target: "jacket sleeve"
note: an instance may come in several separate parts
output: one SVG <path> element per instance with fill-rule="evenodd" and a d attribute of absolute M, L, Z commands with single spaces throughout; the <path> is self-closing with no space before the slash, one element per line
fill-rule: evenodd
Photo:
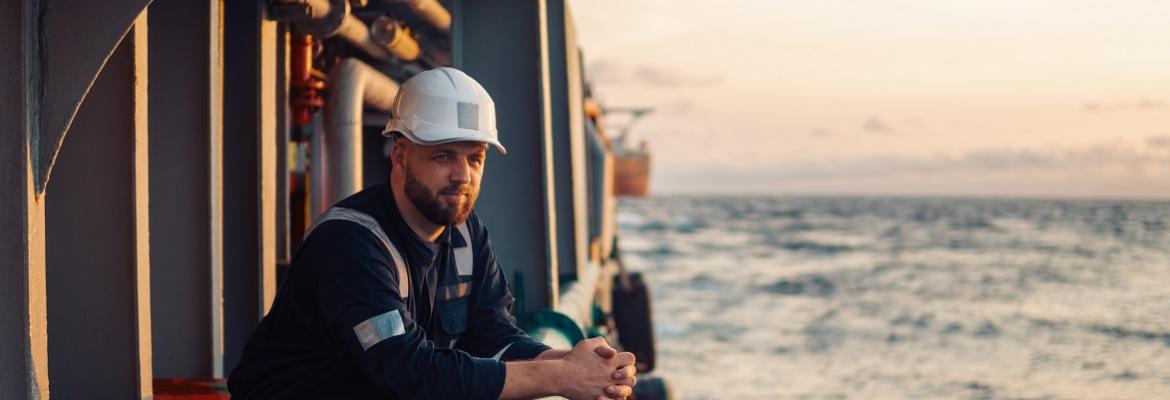
<path fill-rule="evenodd" d="M 502 391 L 505 375 L 505 365 L 502 361 L 474 357 L 462 351 L 436 348 L 411 316 L 403 297 L 398 291 L 397 272 L 380 253 L 350 254 L 337 258 L 319 280 L 317 298 L 325 319 L 330 339 L 356 362 L 371 381 L 383 392 L 400 399 L 497 399 Z M 349 239 L 371 241 L 375 239 L 354 237 Z"/>
<path fill-rule="evenodd" d="M 524 331 L 517 327 L 516 320 L 511 313 L 511 308 L 515 300 L 509 288 L 504 274 L 499 267 L 492 250 L 487 231 L 479 222 L 478 218 L 473 218 L 473 223 L 468 224 L 472 239 L 473 250 L 475 254 L 472 297 L 470 304 L 469 326 L 458 342 L 457 347 L 479 357 L 490 357 L 504 361 L 533 359 L 550 347 L 529 337 Z"/>

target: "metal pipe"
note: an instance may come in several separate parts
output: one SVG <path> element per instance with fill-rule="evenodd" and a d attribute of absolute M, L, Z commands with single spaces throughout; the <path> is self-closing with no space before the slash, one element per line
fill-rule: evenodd
<path fill-rule="evenodd" d="M 291 44 L 291 55 L 289 59 L 290 71 L 288 79 L 291 93 L 290 102 L 293 116 L 292 120 L 298 132 L 293 135 L 294 140 L 302 140 L 300 133 L 304 126 L 309 124 L 311 116 L 323 106 L 324 100 L 319 96 L 318 91 L 324 88 L 324 82 L 312 76 L 313 44 L 312 35 L 298 35 L 293 37 Z"/>
<path fill-rule="evenodd" d="M 325 200 L 325 168 L 328 163 L 323 135 L 325 125 L 322 113 L 318 112 L 311 117 L 312 132 L 310 138 L 310 150 L 309 179 L 308 184 L 310 193 L 309 200 L 309 221 L 304 225 L 312 226 L 318 216 L 322 214 L 329 205 Z"/>
<path fill-rule="evenodd" d="M 308 34 L 321 38 L 338 37 L 374 58 L 384 62 L 394 63 L 394 56 L 383 46 L 371 39 L 370 30 L 365 23 L 351 14 L 348 0 L 282 0 L 273 4 L 274 19 L 293 23 L 295 28 L 301 33 Z"/>
<path fill-rule="evenodd" d="M 304 16 L 313 19 L 322 19 L 334 12 L 348 13 L 348 2 L 337 0 L 332 2 L 328 0 L 294 0 L 293 3 L 298 3 L 303 4 L 307 9 Z"/>
<path fill-rule="evenodd" d="M 276 0 L 271 7 L 271 19 L 293 23 L 300 33 L 321 37 L 328 37 L 334 34 L 350 11 L 348 0 Z"/>
<path fill-rule="evenodd" d="M 444 32 L 449 32 L 452 18 L 447 9 L 442 6 L 437 0 L 397 0 L 398 3 L 405 4 L 410 10 L 427 23 Z"/>
<path fill-rule="evenodd" d="M 411 36 L 409 28 L 386 16 L 381 16 L 372 22 L 370 37 L 373 41 L 379 44 L 391 54 L 401 60 L 409 62 L 415 60 L 419 57 L 420 51 L 418 42 Z"/>
<path fill-rule="evenodd" d="M 381 61 L 389 63 L 394 63 L 394 56 L 390 54 L 385 47 L 372 40 L 369 28 L 359 19 L 351 15 L 346 15 L 335 35 L 341 38 L 351 45 L 361 50 L 372 57 Z"/>
<path fill-rule="evenodd" d="M 322 185 L 324 197 L 314 212 L 318 214 L 336 202 L 362 189 L 362 118 L 363 106 L 388 113 L 399 88 L 398 84 L 385 75 L 361 61 L 350 58 L 342 61 L 333 67 L 329 75 L 329 96 L 325 109 L 324 136 L 321 141 L 324 148 L 323 155 L 327 162 L 318 164 L 314 159 L 315 172 L 319 167 L 324 170 L 323 182 L 313 182 L 313 186 Z"/>

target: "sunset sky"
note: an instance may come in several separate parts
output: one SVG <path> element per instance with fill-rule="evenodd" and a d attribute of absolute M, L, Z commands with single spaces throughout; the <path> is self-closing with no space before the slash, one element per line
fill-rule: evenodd
<path fill-rule="evenodd" d="M 814 1 L 578 0 L 571 4 L 589 75 L 600 98 L 609 106 L 653 106 L 658 111 L 638 124 L 637 137 L 647 139 L 654 153 L 652 189 L 655 193 L 752 193 L 1119 197 L 1170 197 L 1170 22 L 1170 0 L 1059 1 L 821 0 Z"/>

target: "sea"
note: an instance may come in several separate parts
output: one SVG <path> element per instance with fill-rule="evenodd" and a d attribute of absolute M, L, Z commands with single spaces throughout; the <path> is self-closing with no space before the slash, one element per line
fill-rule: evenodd
<path fill-rule="evenodd" d="M 1170 201 L 1054 200 L 863 197 L 753 197 L 667 196 L 620 200 L 620 247 L 625 267 L 643 273 L 651 284 L 658 364 L 653 374 L 667 379 L 677 399 L 1170 399 Z"/>

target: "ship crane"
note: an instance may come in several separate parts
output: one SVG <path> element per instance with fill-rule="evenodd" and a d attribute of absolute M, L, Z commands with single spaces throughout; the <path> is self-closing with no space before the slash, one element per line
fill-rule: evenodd
<path fill-rule="evenodd" d="M 629 114 L 630 118 L 621 128 L 619 133 L 614 139 L 614 149 L 618 152 L 627 152 L 626 140 L 631 129 L 640 119 L 654 111 L 654 109 L 649 107 L 607 107 L 602 110 L 603 116 L 614 114 Z M 645 147 L 644 141 L 641 147 Z M 644 151 L 646 149 L 639 149 Z"/>

